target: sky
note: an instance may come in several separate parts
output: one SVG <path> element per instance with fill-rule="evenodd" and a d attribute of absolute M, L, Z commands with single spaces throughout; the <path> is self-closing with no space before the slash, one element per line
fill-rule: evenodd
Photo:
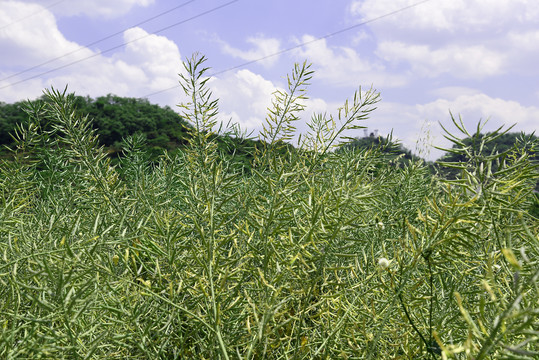
<path fill-rule="evenodd" d="M 207 57 L 208 74 L 215 74 L 207 84 L 219 100 L 220 120 L 237 122 L 241 128 L 256 135 L 264 122 L 275 91 L 287 88 L 287 78 L 296 63 L 309 62 L 314 73 L 307 91 L 306 109 L 296 125 L 299 134 L 307 131 L 307 123 L 315 113 L 336 117 L 339 108 L 358 91 L 372 88 L 380 92 L 381 100 L 368 119 L 357 123 L 368 128 L 347 134 L 356 138 L 372 132 L 385 137 L 391 132 L 407 148 L 432 161 L 444 153 L 432 146 L 450 147 L 451 143 L 443 137 L 442 125 L 454 133 L 450 114 L 461 119 L 472 134 L 480 121 L 486 122 L 483 132 L 514 124 L 513 131 L 530 133 L 539 129 L 539 0 L 189 0 L 0 0 L 0 102 L 10 103 L 39 97 L 44 89 L 52 87 L 95 98 L 109 94 L 140 98 L 181 111 L 176 105 L 186 100 L 178 83 L 183 61 L 198 53 Z"/>

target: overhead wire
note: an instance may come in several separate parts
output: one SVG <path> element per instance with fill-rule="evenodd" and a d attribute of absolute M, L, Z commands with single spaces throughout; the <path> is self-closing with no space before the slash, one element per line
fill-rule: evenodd
<path fill-rule="evenodd" d="M 252 60 L 209 74 L 208 76 L 215 76 L 247 66 L 294 50 L 319 41 L 329 38 L 354 29 L 410 9 L 433 0 L 424 0 L 381 15 L 355 24 L 325 35 L 298 44 L 262 57 Z M 175 23 L 143 36 L 99 52 L 95 54 L 46 71 L 4 86 L 0 87 L 1 90 L 39 77 L 68 67 L 117 49 L 129 44 L 159 33 L 218 10 L 239 1 L 240 0 L 233 0 L 211 9 L 179 22 Z M 176 85 L 171 87 L 150 93 L 141 97 L 145 98 L 149 97 L 178 88 L 181 85 Z M 192 0 L 179 6 L 180 7 L 197 0 Z M 149 19 L 143 22 L 151 21 Z M 119 34 L 117 33 L 109 37 Z M 160 16 L 156 15 L 154 18 Z M 105 41 L 108 37 L 103 39 Z M 56 59 L 50 61 L 58 60 Z"/>
<path fill-rule="evenodd" d="M 57 60 L 61 59 L 85 49 L 109 39 L 122 33 L 131 28 L 140 26 L 158 18 L 198 0 L 191 0 L 183 3 L 158 14 L 135 24 L 127 28 L 125 28 L 112 34 L 100 39 L 80 47 L 72 51 L 59 56 L 23 70 L 13 74 L 7 77 L 0 79 L 0 81 L 4 81 L 38 68 L 51 63 Z"/>
<path fill-rule="evenodd" d="M 18 19 L 11 22 L 0 27 L 0 31 L 1 30 L 19 22 L 20 22 L 36 15 L 61 3 L 67 1 L 65 0 L 59 0 L 47 6 L 46 6 L 38 11 Z"/>
<path fill-rule="evenodd" d="M 433 0 L 424 0 L 398 9 L 379 16 L 361 22 L 328 34 L 316 38 L 308 41 L 302 42 L 298 44 L 262 57 L 239 64 L 216 72 L 211 73 L 207 76 L 211 77 L 218 75 L 244 67 L 267 59 L 276 56 L 286 53 L 305 46 L 343 33 L 365 25 L 382 19 L 396 14 L 431 1 Z M 171 87 L 147 94 L 141 97 L 146 98 L 165 92 L 175 89 L 182 85 L 176 85 Z"/>
<path fill-rule="evenodd" d="M 188 22 L 206 15 L 231 5 L 241 0 L 233 0 L 218 6 L 210 9 L 191 17 L 164 27 L 158 30 L 132 40 L 125 42 L 121 44 L 96 53 L 78 60 L 73 61 L 68 63 L 40 73 L 6 85 L 0 87 L 0 90 L 3 89 L 14 86 L 39 77 L 68 67 L 73 65 L 90 59 L 123 47 L 134 42 L 141 40 L 148 37 L 162 32 L 172 28 Z"/>

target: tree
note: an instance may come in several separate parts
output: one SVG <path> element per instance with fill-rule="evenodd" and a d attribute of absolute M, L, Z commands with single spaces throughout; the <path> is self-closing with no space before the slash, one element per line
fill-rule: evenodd
<path fill-rule="evenodd" d="M 512 150 L 525 150 L 530 152 L 532 160 L 539 162 L 539 155 L 536 150 L 532 145 L 538 138 L 534 134 L 528 135 L 521 133 L 504 133 L 485 143 L 481 141 L 492 133 L 477 133 L 467 138 L 461 139 L 461 145 L 454 144 L 450 150 L 448 151 L 436 162 L 437 168 L 444 177 L 451 179 L 455 179 L 459 173 L 459 169 L 444 166 L 441 164 L 446 163 L 452 164 L 465 163 L 469 160 L 471 153 L 486 156 L 492 155 L 497 153 L 499 154 L 508 153 Z M 469 148 L 470 154 L 461 150 L 465 148 Z M 496 171 L 496 167 L 492 170 Z"/>
<path fill-rule="evenodd" d="M 411 151 L 400 144 L 399 142 L 392 139 L 391 135 L 385 138 L 379 136 L 377 137 L 373 134 L 360 138 L 356 138 L 352 141 L 341 148 L 337 151 L 364 150 L 377 150 L 386 155 L 391 159 L 399 157 L 399 161 L 415 161 L 421 159 L 417 156 L 413 155 Z"/>

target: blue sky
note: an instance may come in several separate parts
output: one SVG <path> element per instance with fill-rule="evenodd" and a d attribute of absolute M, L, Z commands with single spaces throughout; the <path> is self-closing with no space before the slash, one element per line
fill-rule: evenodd
<path fill-rule="evenodd" d="M 439 123 L 450 125 L 449 111 L 461 116 L 467 126 L 473 129 L 480 119 L 490 119 L 484 130 L 515 124 L 515 131 L 533 132 L 539 128 L 539 2 L 535 0 L 336 0 L 329 1 L 285 0 L 196 0 L 190 1 L 154 0 L 0 0 L 0 101 L 11 102 L 39 97 L 43 89 L 52 86 L 95 97 L 110 93 L 130 97 L 148 97 L 151 102 L 173 107 L 183 100 L 178 83 L 181 61 L 198 51 L 207 56 L 212 71 L 219 72 L 291 48 L 295 49 L 215 76 L 209 84 L 220 103 L 221 119 L 237 121 L 245 130 L 260 130 L 275 89 L 284 88 L 286 76 L 297 62 L 309 61 L 316 72 L 308 91 L 307 110 L 297 128 L 301 132 L 312 113 L 336 114 L 338 107 L 360 87 L 367 89 L 372 86 L 380 91 L 382 99 L 377 109 L 363 125 L 384 136 L 391 131 L 410 149 L 433 160 L 442 154 L 428 145 L 446 146 Z M 340 33 L 318 41 L 314 40 L 336 32 Z M 363 131 L 359 130 L 351 136 L 363 136 Z M 87 46 L 106 37 L 111 38 Z"/>

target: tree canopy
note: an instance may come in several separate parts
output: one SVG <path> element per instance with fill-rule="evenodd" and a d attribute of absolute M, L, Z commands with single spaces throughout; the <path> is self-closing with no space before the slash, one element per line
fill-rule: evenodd
<path fill-rule="evenodd" d="M 437 161 L 437 164 L 450 163 L 464 163 L 468 161 L 470 154 L 460 150 L 468 147 L 471 153 L 483 156 L 487 156 L 504 153 L 514 148 L 529 151 L 532 161 L 539 162 L 539 155 L 536 149 L 530 147 L 533 142 L 538 137 L 533 134 L 527 135 L 523 133 L 509 132 L 501 134 L 490 141 L 484 143 L 480 141 L 491 133 L 477 133 L 469 137 L 462 139 L 460 145 L 456 144 Z M 456 178 L 459 171 L 453 168 L 438 166 L 439 169 L 444 176 L 450 178 Z"/>
<path fill-rule="evenodd" d="M 375 149 L 392 158 L 399 158 L 400 161 L 413 160 L 419 160 L 420 158 L 412 153 L 412 152 L 397 141 L 393 140 L 391 136 L 384 138 L 385 137 L 375 136 L 372 132 L 370 136 L 366 136 L 361 138 L 356 138 L 342 147 L 339 151 Z"/>
<path fill-rule="evenodd" d="M 86 96 L 76 96 L 76 103 L 78 111 L 89 116 L 99 136 L 100 144 L 108 148 L 109 153 L 113 155 L 120 155 L 122 140 L 131 135 L 138 133 L 143 134 L 146 139 L 145 143 L 149 152 L 155 155 L 165 150 L 172 150 L 180 148 L 186 145 L 190 132 L 186 130 L 191 126 L 181 116 L 168 106 L 164 107 L 151 103 L 146 99 L 123 97 L 110 94 L 95 98 Z M 356 139 L 342 147 L 339 151 L 365 149 L 377 149 L 390 158 L 399 157 L 399 161 L 416 160 L 420 158 L 391 138 L 385 138 L 372 135 Z M 28 102 L 22 101 L 11 104 L 0 102 L 0 145 L 11 145 L 13 140 L 10 135 L 14 132 L 17 124 L 24 124 L 27 120 L 27 116 L 24 110 Z M 218 142 L 220 150 L 223 154 L 240 154 L 246 166 L 252 158 L 252 153 L 260 142 L 231 137 L 220 137 Z M 485 154 L 490 154 L 494 151 L 503 152 L 515 146 L 520 146 L 519 140 L 524 135 L 517 133 L 505 133 L 493 141 L 486 144 L 481 151 Z M 466 155 L 457 151 L 453 151 L 445 154 L 439 161 L 448 162 L 466 162 Z M 485 134 L 476 134 L 462 140 L 464 146 L 470 145 L 475 152 L 480 150 L 474 148 Z M 455 177 L 454 170 L 438 168 L 444 176 Z M 44 97 L 29 101 L 31 103 L 45 101 Z M 538 156 L 535 152 L 535 159 L 538 160 Z M 452 150 L 457 150 L 455 146 Z"/>
<path fill-rule="evenodd" d="M 148 146 L 169 149 L 176 148 L 185 143 L 186 128 L 190 125 L 169 107 L 162 107 L 150 103 L 147 99 L 127 98 L 109 94 L 95 99 L 89 97 L 76 96 L 77 110 L 89 116 L 93 122 L 93 126 L 97 131 L 101 144 L 107 147 L 118 148 L 123 138 L 136 133 L 142 133 L 146 135 Z M 13 132 L 17 123 L 25 123 L 26 117 L 24 110 L 27 102 L 17 102 L 13 104 L 0 103 L 0 144 L 7 145 L 11 144 L 12 140 L 9 134 Z M 34 103 L 44 99 L 37 99 L 29 102 Z"/>

